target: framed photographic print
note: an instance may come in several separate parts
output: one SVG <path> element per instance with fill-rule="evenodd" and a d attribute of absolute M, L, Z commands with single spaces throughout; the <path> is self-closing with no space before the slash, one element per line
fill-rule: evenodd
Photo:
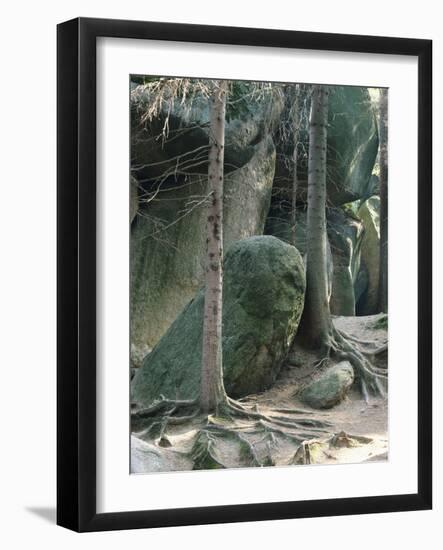
<path fill-rule="evenodd" d="M 427 40 L 80 18 L 58 25 L 58 524 L 77 531 L 91 531 L 429 509 L 432 504 L 431 380 L 432 320 L 432 146 L 432 42 Z"/>

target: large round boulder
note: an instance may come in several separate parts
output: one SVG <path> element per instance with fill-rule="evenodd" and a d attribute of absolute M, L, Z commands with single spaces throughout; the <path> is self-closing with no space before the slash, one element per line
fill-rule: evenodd
<path fill-rule="evenodd" d="M 257 236 L 236 242 L 228 249 L 224 264 L 223 307 L 223 368 L 225 385 L 228 395 L 239 397 L 264 390 L 274 383 L 297 330 L 304 303 L 305 281 L 303 260 L 296 248 L 274 237 L 268 236 Z M 132 398 L 135 402 L 147 405 L 161 396 L 183 399 L 197 397 L 199 392 L 201 365 L 204 293 L 201 289 L 179 315 L 145 360 L 132 381 Z"/>

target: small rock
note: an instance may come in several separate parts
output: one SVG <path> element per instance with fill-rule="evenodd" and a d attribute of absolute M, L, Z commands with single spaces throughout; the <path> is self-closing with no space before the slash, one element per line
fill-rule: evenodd
<path fill-rule="evenodd" d="M 330 440 L 330 446 L 337 448 L 350 448 L 371 443 L 373 441 L 371 438 L 364 436 L 350 435 L 343 431 L 333 436 Z"/>
<path fill-rule="evenodd" d="M 350 362 L 344 361 L 328 369 L 315 380 L 305 387 L 300 396 L 302 401 L 313 408 L 321 409 L 330 408 L 336 405 L 342 401 L 346 395 L 354 380 L 354 372 Z"/>

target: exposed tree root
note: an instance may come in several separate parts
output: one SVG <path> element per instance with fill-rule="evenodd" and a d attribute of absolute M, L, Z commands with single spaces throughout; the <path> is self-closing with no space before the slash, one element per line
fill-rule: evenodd
<path fill-rule="evenodd" d="M 202 430 L 198 434 L 191 451 L 190 454 L 193 461 L 193 469 L 196 470 L 220 469 L 225 468 L 217 451 L 216 442 L 216 438 L 211 433 L 206 430 Z"/>
<path fill-rule="evenodd" d="M 197 404 L 197 400 L 174 400 L 166 399 L 162 394 L 159 400 L 153 402 L 149 407 L 143 408 L 139 407 L 136 403 L 132 403 L 131 410 L 131 417 L 136 418 L 146 418 L 156 416 L 160 413 L 162 413 L 174 411 L 179 408 L 194 408 Z"/>
<path fill-rule="evenodd" d="M 230 399 L 223 391 L 216 410 L 213 415 L 202 414 L 198 400 L 167 399 L 163 396 L 146 408 L 134 403 L 131 408 L 132 428 L 141 439 L 156 446 L 173 449 L 177 443 L 188 459 L 192 459 L 193 469 L 213 469 L 237 467 L 258 467 L 271 466 L 283 456 L 291 464 L 309 464 L 334 459 L 334 449 L 357 446 L 370 442 L 367 438 L 340 433 L 334 435 L 330 423 L 314 416 L 314 412 L 298 408 L 279 407 L 263 409 L 257 405 L 256 397 L 247 397 L 240 400 Z M 378 357 L 387 352 L 387 344 L 378 345 L 374 342 L 359 340 L 332 326 L 323 349 L 323 355 L 316 366 L 327 364 L 331 359 L 350 362 L 354 369 L 356 382 L 367 402 L 370 394 L 385 397 L 387 385 L 387 369 L 375 363 Z"/>
<path fill-rule="evenodd" d="M 273 465 L 272 459 L 269 453 L 263 460 L 259 458 L 256 444 L 243 435 L 241 428 L 229 427 L 210 421 L 206 426 L 199 431 L 192 448 L 190 452 L 190 456 L 194 464 L 193 469 L 217 469 L 229 467 L 225 463 L 219 446 L 220 441 L 226 441 L 235 445 L 238 449 L 238 467 L 247 466 L 258 466 Z"/>
<path fill-rule="evenodd" d="M 327 430 L 306 430 L 302 431 L 294 424 L 289 424 L 285 427 L 280 427 L 271 420 L 263 420 L 253 421 L 247 424 L 243 424 L 239 426 L 234 424 L 228 426 L 219 423 L 219 419 L 211 417 L 208 420 L 208 425 L 217 429 L 221 429 L 239 432 L 250 435 L 263 435 L 263 439 L 269 442 L 272 446 L 277 447 L 278 443 L 276 437 L 280 437 L 289 440 L 296 444 L 300 444 L 304 440 L 317 437 L 321 434 L 327 434 Z"/>
<path fill-rule="evenodd" d="M 143 433 L 149 436 L 149 430 L 153 430 L 152 434 L 161 429 L 161 433 L 159 437 L 164 433 L 168 424 L 173 425 L 185 424 L 190 422 L 198 416 L 199 412 L 197 400 L 170 400 L 162 396 L 150 406 L 146 408 L 140 408 L 136 404 L 132 404 L 131 413 L 131 424 L 134 432 L 149 426 Z"/>
<path fill-rule="evenodd" d="M 138 431 L 137 436 L 160 447 L 172 447 L 169 429 L 182 424 L 189 424 L 190 429 L 198 430 L 189 453 L 194 469 L 216 469 L 234 466 L 227 464 L 222 450 L 227 446 L 237 449 L 238 455 L 236 465 L 240 467 L 274 466 L 273 452 L 284 442 L 297 446 L 308 440 L 323 437 L 330 432 L 331 423 L 308 417 L 313 413 L 302 409 L 281 408 L 262 413 L 257 406 L 247 406 L 224 395 L 214 415 L 201 415 L 197 401 L 160 399 L 147 408 L 134 406 L 131 415 L 133 431 Z"/>
<path fill-rule="evenodd" d="M 297 447 L 307 440 L 318 437 L 319 433 L 300 432 L 279 428 L 262 420 L 244 425 L 226 425 L 220 422 L 215 418 L 209 417 L 208 424 L 199 431 L 192 448 L 190 452 L 190 456 L 194 464 L 194 469 L 208 469 L 234 467 L 231 465 L 225 465 L 222 448 L 224 442 L 236 447 L 238 452 L 238 458 L 235 463 L 237 467 L 262 467 L 276 465 L 272 453 L 279 448 L 281 439 L 289 441 Z"/>
<path fill-rule="evenodd" d="M 314 413 L 315 412 L 301 409 L 275 408 L 273 408 L 273 411 L 278 412 L 285 413 L 300 414 L 309 415 L 313 415 Z"/>
<path fill-rule="evenodd" d="M 358 344 L 356 339 L 348 335 L 344 332 L 332 327 L 330 336 L 324 347 L 325 352 L 322 358 L 317 364 L 318 367 L 328 362 L 331 356 L 341 361 L 349 361 L 354 369 L 356 379 L 360 386 L 360 389 L 365 401 L 369 401 L 369 394 L 377 396 L 386 397 L 387 383 L 387 369 L 374 365 L 373 361 L 376 356 L 387 351 L 387 343 L 381 346 L 370 350 L 365 350 Z"/>
<path fill-rule="evenodd" d="M 369 348 L 376 348 L 371 350 L 371 352 L 376 354 L 381 352 L 387 350 L 387 340 L 382 346 L 378 347 L 375 341 L 358 338 L 339 329 L 335 327 L 335 331 L 343 337 L 350 341 L 351 341 L 359 345 L 366 346 Z"/>
<path fill-rule="evenodd" d="M 315 420 L 311 418 L 288 416 L 291 414 L 297 415 L 301 414 L 305 415 L 307 411 L 300 409 L 285 409 L 286 416 L 272 414 L 268 415 L 259 412 L 258 409 L 252 410 L 248 409 L 237 401 L 227 397 L 226 401 L 221 404 L 217 412 L 218 416 L 226 417 L 232 419 L 238 418 L 248 420 L 263 421 L 276 426 L 293 429 L 304 429 L 307 427 L 311 428 L 311 431 L 319 431 L 324 433 L 324 428 L 331 424 L 325 421 Z"/>
<path fill-rule="evenodd" d="M 264 464 L 258 457 L 257 451 L 255 443 L 251 442 L 243 435 L 241 429 L 229 428 L 219 424 L 209 423 L 201 433 L 211 434 L 215 438 L 219 437 L 228 439 L 238 444 L 239 450 L 240 465 L 253 466 L 257 466 L 272 465 L 270 459 L 268 463 Z"/>

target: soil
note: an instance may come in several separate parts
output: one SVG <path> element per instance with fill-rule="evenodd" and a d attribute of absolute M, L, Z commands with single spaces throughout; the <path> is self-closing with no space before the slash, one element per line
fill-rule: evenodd
<path fill-rule="evenodd" d="M 380 398 L 370 398 L 367 403 L 356 389 L 351 390 L 345 400 L 333 408 L 326 410 L 311 409 L 299 401 L 297 395 L 304 386 L 320 374 L 322 369 L 314 368 L 319 356 L 295 345 L 274 386 L 265 392 L 247 397 L 241 401 L 246 407 L 259 412 L 272 419 L 283 414 L 298 421 L 302 418 L 330 423 L 323 429 L 306 427 L 306 439 L 310 448 L 308 463 L 323 464 L 356 463 L 388 459 L 388 400 Z M 160 446 L 146 431 L 133 432 L 131 442 L 131 472 L 138 473 L 192 470 L 194 466 L 192 450 L 200 430 L 204 427 L 201 419 L 197 418 L 183 425 L 168 427 Z M 256 465 L 267 465 L 280 466 L 306 462 L 306 458 L 300 458 L 300 445 L 276 431 L 264 432 L 256 429 L 256 424 L 247 419 L 217 420 L 226 428 L 233 428 L 252 445 L 258 464 L 251 464 L 245 461 L 238 439 L 227 437 L 217 438 L 215 457 L 222 467 L 246 467 Z M 361 340 L 379 347 L 387 341 L 387 328 L 380 328 L 382 315 L 361 317 L 334 317 L 336 327 Z M 301 408 L 303 412 L 287 412 L 292 411 Z M 341 443 L 337 444 L 337 433 Z M 386 356 L 380 360 L 386 361 Z"/>

